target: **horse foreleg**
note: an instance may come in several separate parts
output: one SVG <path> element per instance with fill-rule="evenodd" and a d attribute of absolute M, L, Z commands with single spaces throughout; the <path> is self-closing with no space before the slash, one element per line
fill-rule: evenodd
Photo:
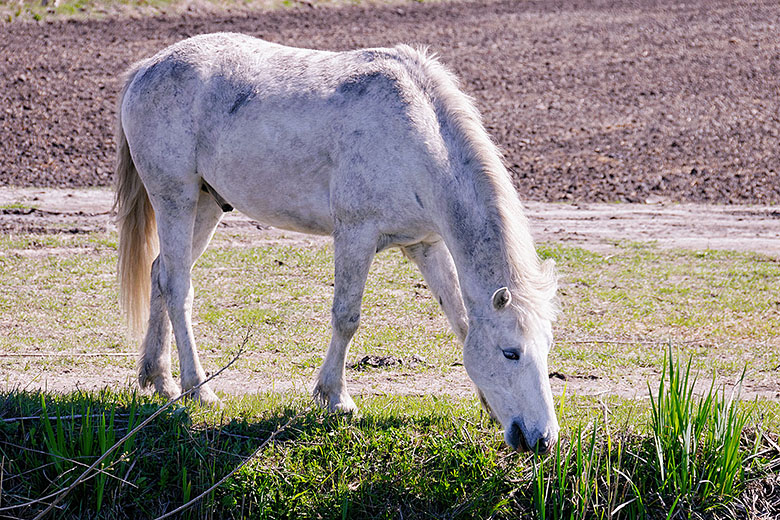
<path fill-rule="evenodd" d="M 404 254 L 408 257 L 417 265 L 430 289 L 442 308 L 454 332 L 462 344 L 464 344 L 468 328 L 468 320 L 460 289 L 455 266 L 452 258 L 443 240 L 431 243 L 423 242 L 402 248 Z"/>
<path fill-rule="evenodd" d="M 358 410 L 346 388 L 345 363 L 348 345 L 359 324 L 361 303 L 368 272 L 376 250 L 376 235 L 369 232 L 357 232 L 342 230 L 334 233 L 334 262 L 335 266 L 334 295 L 332 310 L 332 338 L 323 363 L 319 371 L 314 392 L 314 396 L 318 403 L 332 412 L 352 413 Z"/>
<path fill-rule="evenodd" d="M 437 299 L 461 344 L 464 344 L 468 329 L 468 320 L 457 276 L 457 272 L 451 255 L 442 240 L 434 243 L 420 243 L 402 248 L 404 254 L 408 257 L 417 265 L 433 295 Z M 492 420 L 499 422 L 480 389 L 476 388 L 480 401 Z"/>

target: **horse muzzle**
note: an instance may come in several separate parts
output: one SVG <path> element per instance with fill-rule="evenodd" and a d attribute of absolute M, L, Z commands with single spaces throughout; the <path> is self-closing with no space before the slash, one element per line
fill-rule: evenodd
<path fill-rule="evenodd" d="M 514 450 L 520 452 L 532 451 L 541 455 L 545 455 L 550 453 L 557 442 L 557 432 L 549 431 L 542 433 L 538 433 L 526 432 L 519 421 L 514 420 L 511 425 L 505 432 L 505 441 Z"/>

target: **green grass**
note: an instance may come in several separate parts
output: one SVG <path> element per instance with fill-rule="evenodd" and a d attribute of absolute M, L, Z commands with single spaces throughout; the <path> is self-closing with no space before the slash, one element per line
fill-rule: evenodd
<path fill-rule="evenodd" d="M 734 377 L 747 365 L 751 377 L 764 377 L 780 365 L 780 285 L 780 262 L 758 254 L 706 251 L 665 250 L 651 245 L 619 244 L 612 255 L 596 254 L 578 248 L 544 245 L 542 255 L 556 260 L 561 278 L 560 300 L 564 312 L 554 329 L 556 340 L 549 363 L 553 369 L 569 375 L 616 379 L 641 369 L 660 369 L 666 343 L 673 341 L 685 355 L 694 354 L 694 368 Z M 314 371 L 307 360 L 323 354 L 328 341 L 332 287 L 332 250 L 326 246 L 302 248 L 283 245 L 228 247 L 229 238 L 219 237 L 194 268 L 196 335 L 203 353 L 214 358 L 214 366 L 226 362 L 224 345 L 237 344 L 236 337 L 252 326 L 253 339 L 239 369 L 275 369 L 308 379 Z M 118 311 L 115 277 L 116 236 L 105 232 L 80 235 L 12 235 L 0 237 L 0 349 L 4 352 L 50 351 L 69 352 L 131 352 Z M 350 363 L 370 354 L 408 358 L 414 354 L 427 360 L 417 368 L 430 373 L 448 373 L 461 354 L 444 318 L 413 265 L 394 250 L 378 255 L 370 274 L 363 305 L 362 325 L 350 348 Z M 33 366 L 53 362 L 44 358 L 32 361 Z M 131 368 L 133 360 L 111 360 Z"/>
<path fill-rule="evenodd" d="M 565 313 L 557 327 L 558 348 L 553 351 L 553 366 L 558 361 L 576 371 L 587 371 L 592 365 L 608 371 L 637 366 L 660 366 L 665 343 L 671 340 L 685 342 L 685 353 L 695 354 L 694 364 L 697 369 L 716 369 L 722 373 L 737 374 L 746 364 L 757 371 L 780 365 L 780 344 L 776 332 L 780 323 L 780 293 L 776 282 L 780 273 L 780 261 L 760 254 L 713 251 L 666 250 L 649 244 L 618 243 L 616 253 L 604 255 L 567 247 L 543 247 L 542 254 L 556 259 L 562 278 L 560 295 Z M 605 339 L 597 348 L 583 349 L 580 340 Z"/>
<path fill-rule="evenodd" d="M 700 397 L 691 395 L 687 369 L 669 355 L 669 371 L 662 376 L 649 413 L 646 405 L 614 398 L 598 404 L 584 399 L 558 400 L 559 413 L 564 422 L 561 442 L 550 456 L 541 458 L 508 451 L 495 427 L 479 411 L 474 400 L 427 397 L 359 400 L 363 416 L 354 420 L 323 414 L 298 397 L 275 394 L 231 398 L 223 411 L 176 405 L 119 447 L 101 466 L 102 471 L 79 486 L 63 501 L 56 518 L 154 518 L 208 489 L 289 419 L 293 422 L 257 457 L 185 514 L 189 518 L 543 518 L 664 518 L 705 514 L 722 519 L 745 510 L 757 515 L 773 496 L 759 493 L 750 484 L 768 478 L 780 463 L 776 444 L 754 425 L 755 407 L 726 400 L 715 389 Z M 95 394 L 75 393 L 65 397 L 13 391 L 0 396 L 0 450 L 5 474 L 0 512 L 30 516 L 43 509 L 41 504 L 23 505 L 33 498 L 51 495 L 66 487 L 109 446 L 160 406 L 161 402 L 129 392 L 103 392 Z M 707 412 L 693 415 L 696 424 L 692 443 L 673 429 L 689 419 L 676 413 L 675 406 Z M 667 457 L 671 452 L 687 461 L 680 465 Z"/>
<path fill-rule="evenodd" d="M 352 422 L 315 411 L 305 412 L 252 462 L 183 517 L 206 518 L 599 518 L 733 517 L 745 508 L 757 515 L 770 510 L 772 497 L 762 494 L 762 483 L 778 478 L 777 433 L 780 429 L 780 406 L 776 400 L 730 401 L 718 384 L 744 377 L 745 389 L 776 380 L 779 352 L 780 263 L 766 256 L 729 252 L 669 250 L 625 242 L 608 255 L 544 244 L 540 254 L 556 259 L 561 279 L 562 317 L 555 326 L 557 341 L 550 358 L 551 369 L 572 376 L 593 376 L 614 381 L 615 389 L 625 377 L 651 387 L 652 401 L 614 396 L 557 395 L 563 442 L 544 460 L 508 451 L 497 426 L 489 423 L 474 399 L 431 395 L 355 397 L 363 417 Z M 332 257 L 330 246 L 254 245 L 221 233 L 195 268 L 195 330 L 208 370 L 223 365 L 248 328 L 253 331 L 245 353 L 231 370 L 257 378 L 302 381 L 301 390 L 225 396 L 225 410 L 213 411 L 190 404 L 167 411 L 103 462 L 103 472 L 82 483 L 68 498 L 56 518 L 154 518 L 202 492 L 227 473 L 283 423 L 309 406 L 306 390 L 324 354 L 329 339 Z M 112 372 L 134 375 L 134 356 L 81 358 L 72 353 L 133 353 L 119 318 L 115 278 L 116 236 L 107 232 L 78 235 L 7 235 L 0 238 L 0 353 L 44 353 L 44 357 L 0 357 L 2 373 L 22 373 L 33 382 L 40 374 Z M 115 441 L 163 404 L 159 400 L 127 391 L 59 394 L 11 389 L 0 394 L 0 513 L 29 518 L 41 505 L 2 511 L 64 488 Z M 425 363 L 348 371 L 349 381 L 379 382 L 398 376 L 442 381 L 461 360 L 459 347 L 414 266 L 392 250 L 378 255 L 370 274 L 361 326 L 350 350 L 348 365 L 368 354 L 424 358 Z M 720 383 L 709 387 L 714 370 Z"/>
<path fill-rule="evenodd" d="M 0 13 L 4 21 L 33 20 L 37 21 L 55 18 L 84 18 L 101 19 L 109 16 L 138 15 L 150 16 L 170 14 L 183 11 L 192 6 L 192 2 L 184 2 L 180 0 L 62 0 L 58 1 L 26 0 L 19 2 L 7 0 L 0 0 Z M 296 8 L 308 8 L 312 3 L 332 7 L 362 4 L 396 4 L 410 2 L 420 2 L 424 0 L 316 0 L 310 3 L 305 0 L 204 0 L 196 5 L 196 9 L 212 12 L 218 12 L 229 9 L 233 12 L 240 9 L 249 10 L 270 10 Z"/>
<path fill-rule="evenodd" d="M 746 453 L 740 449 L 742 433 L 749 419 L 750 409 L 739 410 L 734 400 L 739 398 L 738 392 L 726 398 L 724 389 L 720 394 L 712 388 L 705 396 L 696 398 L 694 394 L 695 376 L 691 379 L 690 362 L 683 368 L 679 361 L 675 363 L 671 355 L 665 365 L 657 395 L 651 398 L 652 414 L 651 424 L 655 449 L 654 466 L 659 477 L 657 485 L 661 492 L 667 491 L 681 497 L 693 497 L 706 504 L 730 499 L 735 495 L 744 470 L 743 463 Z"/>
<path fill-rule="evenodd" d="M 4 204 L 0 204 L 0 210 L 12 211 L 16 210 L 27 211 L 35 209 L 36 206 L 23 203 L 24 202 L 14 201 L 16 202 L 11 202 Z"/>

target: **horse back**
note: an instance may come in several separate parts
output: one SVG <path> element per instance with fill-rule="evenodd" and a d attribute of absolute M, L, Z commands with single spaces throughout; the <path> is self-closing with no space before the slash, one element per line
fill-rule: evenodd
<path fill-rule="evenodd" d="M 409 52 L 400 53 L 395 49 L 374 49 L 336 53 L 286 47 L 238 34 L 217 34 L 194 37 L 174 45 L 141 64 L 127 91 L 124 119 L 144 119 L 147 148 L 165 149 L 192 167 L 188 179 L 205 180 L 233 206 L 256 219 L 284 228 L 331 234 L 335 220 L 374 218 L 396 228 L 421 227 L 436 194 L 430 185 L 439 155 L 430 148 L 441 141 L 438 122 L 409 60 Z"/>

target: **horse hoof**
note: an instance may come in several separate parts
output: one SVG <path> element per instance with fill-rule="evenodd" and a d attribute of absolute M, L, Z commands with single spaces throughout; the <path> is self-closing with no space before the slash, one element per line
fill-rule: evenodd
<path fill-rule="evenodd" d="M 194 392 L 191 396 L 192 399 L 199 401 L 203 405 L 219 409 L 223 408 L 223 404 L 220 399 L 208 386 L 204 385 Z"/>
<path fill-rule="evenodd" d="M 360 413 L 357 407 L 354 403 L 350 397 L 349 403 L 339 403 L 329 408 L 329 412 L 333 413 L 340 416 L 348 416 L 352 418 L 360 418 Z"/>
<path fill-rule="evenodd" d="M 176 397 L 182 393 L 179 386 L 172 378 L 167 380 L 160 378 L 154 381 L 155 391 L 159 395 L 167 399 L 172 399 Z"/>
<path fill-rule="evenodd" d="M 345 391 L 340 393 L 328 393 L 317 387 L 314 392 L 314 398 L 318 405 L 331 413 L 339 415 L 348 415 L 354 417 L 359 416 L 359 412 L 357 407 L 352 399 Z"/>
<path fill-rule="evenodd" d="M 351 421 L 358 420 L 362 417 L 360 411 L 354 403 L 350 402 L 351 403 L 341 403 L 330 405 L 326 407 L 322 407 L 327 409 L 328 413 L 335 417 L 345 419 Z"/>

